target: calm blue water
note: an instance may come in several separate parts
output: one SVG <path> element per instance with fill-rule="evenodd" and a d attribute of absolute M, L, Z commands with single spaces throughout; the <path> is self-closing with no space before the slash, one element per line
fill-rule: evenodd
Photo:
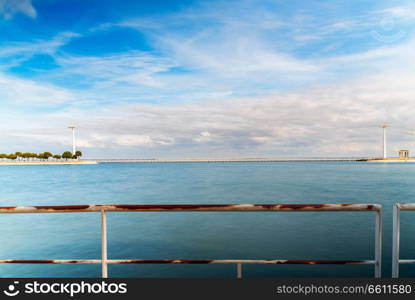
<path fill-rule="evenodd" d="M 29 205 L 101 204 L 123 203 L 140 204 L 279 203 L 380 203 L 384 205 L 384 276 L 390 276 L 391 214 L 393 202 L 415 202 L 415 164 L 390 164 L 355 162 L 287 162 L 251 163 L 158 163 L 154 164 L 112 163 L 95 165 L 43 166 L 0 166 L 0 206 Z M 108 213 L 109 258 L 133 258 L 156 259 L 166 258 L 211 259 L 374 259 L 374 212 L 249 213 L 188 213 Z M 99 213 L 65 214 L 0 214 L 0 257 L 27 259 L 100 259 L 100 217 Z M 110 277 L 235 277 L 235 265 L 109 265 Z M 373 265 L 352 266 L 251 265 L 244 267 L 244 277 L 284 277 L 373 276 Z M 0 265 L 0 277 L 100 277 L 100 265 Z M 402 218 L 402 258 L 415 258 L 415 213 L 404 212 Z M 402 276 L 415 276 L 415 266 L 402 265 Z"/>

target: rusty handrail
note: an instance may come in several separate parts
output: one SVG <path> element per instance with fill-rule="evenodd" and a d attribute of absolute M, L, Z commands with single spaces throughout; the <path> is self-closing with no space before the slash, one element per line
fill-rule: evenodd
<path fill-rule="evenodd" d="M 371 264 L 375 265 L 375 277 L 381 277 L 381 238 L 382 234 L 381 221 L 382 206 L 378 204 L 203 204 L 199 205 L 195 204 L 180 204 L 162 205 L 142 204 L 138 205 L 126 204 L 95 205 L 72 205 L 50 206 L 18 206 L 0 207 L 0 213 L 62 213 L 85 212 L 101 212 L 101 259 L 0 259 L 0 264 L 16 264 L 20 263 L 35 264 L 102 264 L 102 277 L 106 278 L 108 275 L 107 264 L 235 264 L 237 267 L 237 277 L 242 278 L 242 264 Z M 373 211 L 376 213 L 375 240 L 375 260 L 286 260 L 278 259 L 268 260 L 220 259 L 206 260 L 184 259 L 107 259 L 107 230 L 106 213 L 109 212 L 342 212 L 364 212 Z"/>
<path fill-rule="evenodd" d="M 211 212 L 240 211 L 252 212 L 256 211 L 260 212 L 265 211 L 282 211 L 286 212 L 291 211 L 381 211 L 381 205 L 377 204 L 200 204 L 202 205 L 186 204 L 156 205 L 139 204 L 141 205 L 123 204 L 97 205 L 73 205 L 51 206 L 20 206 L 0 207 L 0 213 L 53 213 L 76 212 L 99 212 L 103 210 L 115 212 L 126 212 L 130 211 L 143 212 L 172 212 L 183 211 L 198 212 L 207 211 Z"/>
<path fill-rule="evenodd" d="M 375 264 L 376 260 L 288 260 L 276 259 L 272 260 L 238 259 L 167 259 L 106 259 L 107 264 L 311 264 L 316 265 L 339 264 Z M 0 264 L 101 264 L 103 260 L 99 259 L 0 259 Z"/>

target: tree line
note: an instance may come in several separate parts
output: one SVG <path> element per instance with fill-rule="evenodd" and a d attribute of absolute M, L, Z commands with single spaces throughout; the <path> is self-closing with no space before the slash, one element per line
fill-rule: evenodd
<path fill-rule="evenodd" d="M 50 152 L 45 152 L 37 154 L 38 153 L 24 152 L 17 152 L 10 154 L 8 154 L 0 153 L 0 159 L 21 160 L 48 160 L 52 158 L 56 160 L 66 159 L 64 160 L 73 159 L 77 159 L 77 158 L 82 156 L 82 152 L 77 150 L 74 154 L 70 151 L 66 151 L 61 154 L 55 154 L 55 155 Z"/>

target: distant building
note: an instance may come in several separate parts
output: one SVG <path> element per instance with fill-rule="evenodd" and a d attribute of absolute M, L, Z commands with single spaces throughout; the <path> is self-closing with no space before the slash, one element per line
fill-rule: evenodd
<path fill-rule="evenodd" d="M 401 159 L 405 159 L 409 158 L 409 150 L 400 150 L 399 153 L 399 158 Z"/>

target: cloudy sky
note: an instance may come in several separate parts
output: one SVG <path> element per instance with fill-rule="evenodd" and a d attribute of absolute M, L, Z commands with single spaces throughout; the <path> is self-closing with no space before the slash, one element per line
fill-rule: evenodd
<path fill-rule="evenodd" d="M 78 144 L 86 156 L 98 158 L 211 157 L 377 156 L 381 154 L 379 123 L 392 124 L 389 131 L 390 153 L 407 148 L 415 151 L 415 0 L 326 0 L 191 1 L 187 0 L 128 1 L 108 0 L 0 0 L 0 152 L 31 151 L 36 152 L 45 151 L 60 152 L 70 149 L 71 136 L 67 125 L 78 125 Z"/>

